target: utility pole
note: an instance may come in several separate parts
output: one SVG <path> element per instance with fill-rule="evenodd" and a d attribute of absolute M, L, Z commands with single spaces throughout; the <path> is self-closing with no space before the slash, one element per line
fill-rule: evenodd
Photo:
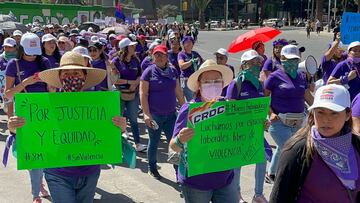
<path fill-rule="evenodd" d="M 335 0 L 334 9 L 333 13 L 334 11 L 334 22 L 336 19 L 337 5 L 337 0 Z"/>
<path fill-rule="evenodd" d="M 310 8 L 311 0 L 308 0 L 307 14 L 307 19 L 310 19 Z"/>
<path fill-rule="evenodd" d="M 330 12 L 331 8 L 331 0 L 329 0 L 328 5 L 328 32 L 330 32 L 331 27 L 330 22 L 330 18 L 331 12 L 330 14 L 331 10 Z"/>
<path fill-rule="evenodd" d="M 225 16 L 225 27 L 227 31 L 228 29 L 228 22 L 227 24 L 228 20 L 228 0 L 226 0 L 225 5 L 225 13 L 226 11 Z"/>
<path fill-rule="evenodd" d="M 314 14 L 315 0 L 312 0 L 312 5 L 311 14 L 313 20 L 315 16 Z"/>

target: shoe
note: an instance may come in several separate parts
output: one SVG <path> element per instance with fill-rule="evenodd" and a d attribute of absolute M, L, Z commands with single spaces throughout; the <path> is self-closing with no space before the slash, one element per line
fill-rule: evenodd
<path fill-rule="evenodd" d="M 258 195 L 260 196 L 254 195 L 253 200 L 252 198 L 252 203 L 268 203 L 268 202 L 264 196 L 265 195 Z"/>
<path fill-rule="evenodd" d="M 45 189 L 45 185 L 43 184 L 41 184 L 40 187 L 40 196 L 43 197 L 49 197 L 50 196 L 48 191 Z"/>
<path fill-rule="evenodd" d="M 137 144 L 135 148 L 136 151 L 139 152 L 143 152 L 147 150 L 147 146 L 142 144 Z"/>
<path fill-rule="evenodd" d="M 269 184 L 273 184 L 275 180 L 275 175 L 273 174 L 268 175 L 270 174 L 266 174 L 265 177 L 265 182 Z"/>
<path fill-rule="evenodd" d="M 33 203 L 42 203 L 42 199 L 38 197 L 36 198 L 34 198 Z"/>
<path fill-rule="evenodd" d="M 162 177 L 157 170 L 149 170 L 148 173 L 150 175 L 154 178 L 158 180 L 160 180 Z"/>

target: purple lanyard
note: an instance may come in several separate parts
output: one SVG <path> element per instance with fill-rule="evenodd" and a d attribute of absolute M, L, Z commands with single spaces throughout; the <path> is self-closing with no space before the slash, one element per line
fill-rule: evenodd
<path fill-rule="evenodd" d="M 9 151 L 11 146 L 15 140 L 15 138 L 16 134 L 12 133 L 10 133 L 10 137 L 9 135 L 6 140 L 5 147 L 3 154 L 3 158 L 2 162 L 5 167 L 7 166 L 8 158 Z"/>

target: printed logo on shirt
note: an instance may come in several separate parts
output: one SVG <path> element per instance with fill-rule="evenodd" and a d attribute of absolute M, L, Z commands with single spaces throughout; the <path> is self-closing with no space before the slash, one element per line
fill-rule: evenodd
<path fill-rule="evenodd" d="M 241 91 L 240 96 L 249 96 L 249 93 L 247 92 L 242 92 Z"/>
<path fill-rule="evenodd" d="M 300 85 L 298 86 L 305 89 L 305 85 Z"/>
<path fill-rule="evenodd" d="M 264 92 L 259 92 L 259 95 L 264 95 Z"/>
<path fill-rule="evenodd" d="M 284 89 L 288 87 L 288 84 L 287 83 L 283 83 L 279 85 L 280 90 L 281 89 Z"/>
<path fill-rule="evenodd" d="M 25 75 L 25 71 L 20 71 L 19 74 L 21 76 Z"/>

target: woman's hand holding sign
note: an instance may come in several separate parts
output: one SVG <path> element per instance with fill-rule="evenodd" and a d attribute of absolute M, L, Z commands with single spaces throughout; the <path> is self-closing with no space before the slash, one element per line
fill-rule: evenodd
<path fill-rule="evenodd" d="M 182 144 L 184 144 L 188 142 L 193 136 L 195 134 L 195 130 L 192 128 L 186 128 L 188 127 L 181 129 L 178 135 L 178 138 Z"/>
<path fill-rule="evenodd" d="M 118 116 L 114 116 L 112 119 L 113 124 L 118 127 L 123 131 L 121 132 L 124 132 L 126 128 L 126 118 L 124 117 Z"/>
<path fill-rule="evenodd" d="M 8 128 L 10 132 L 16 133 L 16 129 L 19 128 L 23 127 L 25 124 L 26 123 L 24 118 L 15 116 L 13 116 L 9 118 L 8 123 Z"/>

